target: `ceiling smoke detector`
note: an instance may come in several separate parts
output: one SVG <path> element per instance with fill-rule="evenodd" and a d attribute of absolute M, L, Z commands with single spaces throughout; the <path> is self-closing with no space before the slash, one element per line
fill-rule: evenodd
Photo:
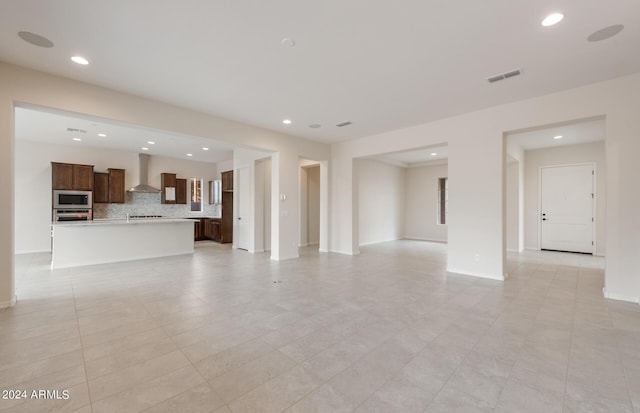
<path fill-rule="evenodd" d="M 521 69 L 515 69 L 515 70 L 492 76 L 488 78 L 487 79 L 488 83 L 492 83 L 503 80 L 513 77 L 521 75 L 522 73 Z"/>
<path fill-rule="evenodd" d="M 339 127 L 343 127 L 348 126 L 352 124 L 352 122 L 348 121 L 344 121 L 346 122 L 339 123 L 335 126 Z"/>

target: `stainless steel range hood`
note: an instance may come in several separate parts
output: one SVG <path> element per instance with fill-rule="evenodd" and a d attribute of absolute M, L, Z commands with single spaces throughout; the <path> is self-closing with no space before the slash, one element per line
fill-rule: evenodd
<path fill-rule="evenodd" d="M 161 192 L 160 189 L 148 185 L 148 162 L 151 155 L 140 153 L 139 156 L 139 184 L 129 189 L 128 192 L 141 193 L 157 193 Z"/>

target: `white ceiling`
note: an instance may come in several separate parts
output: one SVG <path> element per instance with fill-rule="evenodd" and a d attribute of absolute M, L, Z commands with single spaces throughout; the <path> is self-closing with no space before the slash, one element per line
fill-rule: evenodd
<path fill-rule="evenodd" d="M 604 141 L 606 133 L 605 119 L 593 119 L 567 124 L 541 127 L 531 130 L 511 133 L 507 134 L 510 143 L 526 151 L 530 150 L 560 146 L 581 144 L 600 141 Z M 403 167 L 414 167 L 444 163 L 448 162 L 448 145 L 441 145 L 427 148 L 379 155 L 371 158 Z M 510 155 L 509 162 L 516 161 Z M 562 136 L 562 139 L 554 139 L 555 136 Z"/>
<path fill-rule="evenodd" d="M 529 131 L 508 134 L 509 141 L 525 150 L 528 150 L 559 146 L 579 144 L 600 141 L 604 141 L 606 132 L 604 118 L 563 125 L 545 127 Z M 562 139 L 554 139 L 555 136 L 562 136 Z"/>
<path fill-rule="evenodd" d="M 387 131 L 500 104 L 549 93 L 640 71 L 640 24 L 640 0 L 595 1 L 573 0 L 538 1 L 508 0 L 475 1 L 416 0 L 377 2 L 366 0 L 185 1 L 75 0 L 23 0 L 0 2 L 0 60 L 166 102 L 282 132 L 324 142 L 336 142 Z M 615 37 L 596 43 L 585 40 L 592 33 L 612 24 L 624 24 L 624 30 Z M 32 46 L 16 36 L 19 31 L 32 31 L 51 40 L 56 46 L 49 49 Z M 489 85 L 487 77 L 517 68 L 523 69 L 523 75 Z M 560 10 L 566 17 L 559 25 L 545 28 L 539 24 L 548 13 Z M 92 64 L 80 67 L 68 59 L 75 54 L 83 54 Z M 280 44 L 285 37 L 295 40 L 295 48 Z M 352 121 L 353 125 L 337 129 L 337 122 Z M 284 117 L 294 121 L 290 126 L 280 123 Z M 319 124 L 323 127 L 311 130 L 308 124 Z"/>
<path fill-rule="evenodd" d="M 56 113 L 46 112 L 24 108 L 16 108 L 15 115 L 15 135 L 16 139 L 57 144 L 85 146 L 89 147 L 121 150 L 132 152 L 145 153 L 189 160 L 215 163 L 233 158 L 233 146 L 204 138 L 179 135 L 159 131 L 95 120 Z M 68 128 L 80 130 L 81 131 L 67 131 Z M 97 134 L 106 134 L 106 137 L 101 137 Z M 156 143 L 149 145 L 148 140 Z M 73 141 L 77 137 L 82 141 Z M 202 150 L 203 146 L 209 150 Z M 147 147 L 146 151 L 140 148 Z M 191 153 L 191 158 L 186 154 Z"/>
<path fill-rule="evenodd" d="M 400 152 L 389 153 L 373 157 L 371 158 L 388 163 L 403 167 L 413 167 L 445 163 L 448 158 L 448 145 L 441 145 L 425 148 Z"/>

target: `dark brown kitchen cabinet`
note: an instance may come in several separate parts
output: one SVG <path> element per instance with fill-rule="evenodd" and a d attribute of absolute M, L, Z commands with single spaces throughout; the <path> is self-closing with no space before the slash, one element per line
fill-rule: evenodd
<path fill-rule="evenodd" d="M 203 231 L 202 224 L 200 219 L 194 219 L 194 240 L 198 241 L 202 239 L 203 237 Z"/>
<path fill-rule="evenodd" d="M 221 182 L 222 190 L 223 192 L 228 191 L 233 191 L 233 171 L 228 171 L 226 172 L 222 172 L 221 175 Z"/>
<path fill-rule="evenodd" d="M 94 192 L 93 197 L 94 203 L 125 203 L 125 170 L 121 169 L 109 168 L 107 173 L 97 172 L 94 173 Z"/>
<path fill-rule="evenodd" d="M 109 182 L 108 183 L 108 203 L 125 203 L 125 170 L 121 169 L 109 168 L 108 171 Z"/>
<path fill-rule="evenodd" d="M 176 204 L 176 174 L 172 173 L 161 173 L 161 204 Z M 173 195 L 173 197 L 169 196 L 168 198 L 167 194 Z"/>
<path fill-rule="evenodd" d="M 94 180 L 93 203 L 109 203 L 109 174 L 101 172 L 94 172 Z"/>
<path fill-rule="evenodd" d="M 187 204 L 187 180 L 185 179 L 176 178 L 176 204 Z"/>
<path fill-rule="evenodd" d="M 77 190 L 93 190 L 94 177 L 93 170 L 94 166 L 92 165 L 71 164 L 65 163 L 52 162 L 52 189 L 56 190 L 60 189 Z"/>
<path fill-rule="evenodd" d="M 220 234 L 219 238 L 221 243 L 231 243 L 233 239 L 233 170 L 221 173 L 222 181 L 221 185 L 222 189 L 221 215 L 220 224 Z"/>
<path fill-rule="evenodd" d="M 212 240 L 212 241 L 221 242 L 221 224 L 220 219 L 210 219 L 208 225 L 209 230 L 208 233 L 208 238 Z"/>

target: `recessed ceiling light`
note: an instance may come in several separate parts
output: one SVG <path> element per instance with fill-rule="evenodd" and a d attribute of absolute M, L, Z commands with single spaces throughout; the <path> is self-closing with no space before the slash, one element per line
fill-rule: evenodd
<path fill-rule="evenodd" d="M 141 149 L 146 151 L 150 149 L 147 147 L 142 147 Z"/>
<path fill-rule="evenodd" d="M 288 119 L 284 119 L 282 122 L 283 124 L 287 124 L 288 125 L 292 123 L 292 121 Z"/>
<path fill-rule="evenodd" d="M 76 138 L 78 137 L 72 139 L 75 141 L 79 141 L 77 142 L 81 141 L 81 138 Z"/>
<path fill-rule="evenodd" d="M 207 147 L 203 147 L 202 150 L 207 151 L 210 149 Z"/>
<path fill-rule="evenodd" d="M 18 32 L 18 35 L 22 40 L 35 46 L 46 48 L 50 48 L 54 46 L 53 42 L 46 38 L 37 34 L 30 32 L 24 31 L 20 31 L 22 32 Z"/>
<path fill-rule="evenodd" d="M 98 136 L 101 137 L 107 137 L 107 135 L 103 133 L 99 133 Z"/>
<path fill-rule="evenodd" d="M 194 155 L 190 153 L 187 153 L 186 156 L 191 157 Z"/>
<path fill-rule="evenodd" d="M 433 156 L 436 156 L 438 154 L 434 152 L 429 155 Z"/>
<path fill-rule="evenodd" d="M 557 135 L 553 137 L 554 140 L 558 140 L 563 138 L 563 136 L 561 135 Z"/>
<path fill-rule="evenodd" d="M 89 63 L 89 61 L 83 57 L 79 56 L 75 56 L 71 57 L 71 60 L 76 63 L 82 65 L 88 65 Z"/>
<path fill-rule="evenodd" d="M 148 141 L 147 143 L 151 145 L 153 145 L 157 142 L 153 141 Z"/>
<path fill-rule="evenodd" d="M 560 22 L 564 17 L 565 16 L 561 13 L 553 13 L 544 18 L 546 19 L 544 19 L 541 23 L 545 27 L 554 25 Z"/>

